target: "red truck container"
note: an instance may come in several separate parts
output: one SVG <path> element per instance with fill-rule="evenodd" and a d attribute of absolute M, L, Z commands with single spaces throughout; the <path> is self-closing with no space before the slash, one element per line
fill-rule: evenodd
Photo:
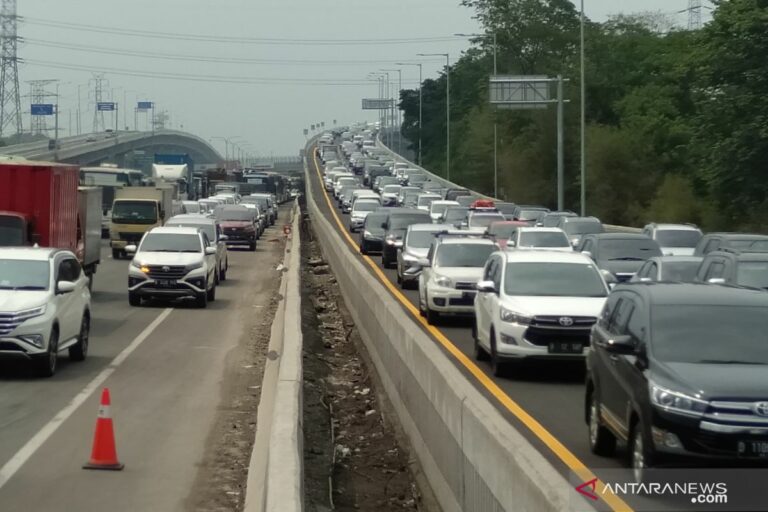
<path fill-rule="evenodd" d="M 77 252 L 78 244 L 78 191 L 79 171 L 77 166 L 44 162 L 10 160 L 0 162 L 0 246 L 32 245 L 37 242 L 40 246 L 62 248 Z"/>

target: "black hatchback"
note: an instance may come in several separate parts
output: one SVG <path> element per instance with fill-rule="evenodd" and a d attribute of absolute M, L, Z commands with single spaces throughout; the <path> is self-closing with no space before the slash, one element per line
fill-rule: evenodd
<path fill-rule="evenodd" d="M 589 444 L 594 454 L 612 455 L 617 438 L 626 441 L 635 478 L 639 483 L 647 478 L 649 468 L 670 463 L 688 465 L 694 460 L 718 461 L 747 466 L 768 466 L 768 293 L 735 287 L 687 283 L 634 283 L 617 285 L 611 292 L 598 322 L 592 329 L 590 350 L 587 355 L 585 415 L 589 428 Z"/>

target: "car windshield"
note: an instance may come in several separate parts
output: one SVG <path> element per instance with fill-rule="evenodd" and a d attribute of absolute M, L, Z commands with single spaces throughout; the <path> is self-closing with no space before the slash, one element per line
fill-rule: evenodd
<path fill-rule="evenodd" d="M 156 203 L 149 201 L 141 201 L 119 200 L 114 203 L 112 210 L 112 220 L 116 223 L 154 224 L 157 220 Z"/>
<path fill-rule="evenodd" d="M 666 262 L 662 264 L 661 271 L 661 280 L 685 282 L 693 282 L 699 269 L 700 261 L 686 261 L 684 262 Z"/>
<path fill-rule="evenodd" d="M 507 263 L 504 284 L 504 291 L 507 295 L 518 296 L 590 297 L 607 297 L 607 290 L 598 271 L 593 265 L 581 263 L 521 262 Z"/>
<path fill-rule="evenodd" d="M 473 228 L 484 227 L 488 227 L 491 223 L 505 220 L 503 215 L 500 214 L 496 215 L 480 214 L 476 214 L 471 216 L 469 220 L 469 227 Z"/>
<path fill-rule="evenodd" d="M 370 201 L 356 201 L 353 207 L 353 211 L 363 211 L 368 212 L 373 211 L 381 207 L 378 202 Z"/>
<path fill-rule="evenodd" d="M 738 264 L 737 269 L 736 284 L 743 286 L 758 288 L 768 289 L 768 261 L 743 261 Z"/>
<path fill-rule="evenodd" d="M 750 239 L 746 240 L 728 240 L 724 245 L 724 247 L 730 247 L 740 249 L 751 249 L 757 251 L 764 251 L 768 250 L 768 240 L 761 240 Z"/>
<path fill-rule="evenodd" d="M 518 227 L 520 227 L 515 224 L 497 223 L 493 223 L 489 226 L 488 233 L 498 239 L 507 239 L 511 236 L 513 231 Z"/>
<path fill-rule="evenodd" d="M 385 185 L 382 190 L 382 193 L 389 194 L 397 194 L 401 188 L 401 186 L 399 185 Z"/>
<path fill-rule="evenodd" d="M 206 233 L 209 240 L 213 241 L 216 239 L 214 226 L 211 224 L 195 223 L 193 222 L 175 221 L 172 220 L 166 223 L 166 227 L 191 227 L 199 229 Z"/>
<path fill-rule="evenodd" d="M 509 215 L 513 214 L 516 207 L 517 206 L 513 203 L 495 203 L 495 206 L 499 212 L 500 212 L 505 215 Z"/>
<path fill-rule="evenodd" d="M 0 289 L 7 290 L 19 289 L 24 290 L 47 290 L 49 286 L 49 265 L 48 261 L 21 260 L 11 259 L 0 260 Z"/>
<path fill-rule="evenodd" d="M 431 223 L 431 217 L 426 213 L 405 213 L 403 214 L 396 214 L 390 215 L 389 224 L 390 229 L 406 229 L 409 225 L 419 223 Z"/>
<path fill-rule="evenodd" d="M 694 248 L 702 236 L 702 235 L 699 231 L 691 230 L 678 230 L 667 229 L 663 230 L 657 230 L 656 235 L 656 240 L 660 246 L 674 248 Z"/>
<path fill-rule="evenodd" d="M 379 212 L 373 212 L 368 214 L 365 219 L 364 230 L 372 233 L 379 234 L 383 234 L 384 230 L 381 225 L 387 218 L 387 214 Z"/>
<path fill-rule="evenodd" d="M 724 305 L 704 305 L 664 304 L 653 306 L 651 314 L 651 346 L 655 358 L 667 362 L 710 364 L 737 364 L 768 365 L 768 343 L 766 343 L 766 331 L 768 331 L 768 307 Z M 734 326 L 738 326 L 738 336 L 734 336 Z"/>
<path fill-rule="evenodd" d="M 25 245 L 25 238 L 26 234 L 23 220 L 21 218 L 13 216 L 0 216 L 0 247 L 19 246 Z"/>
<path fill-rule="evenodd" d="M 186 202 L 184 203 L 183 204 L 184 208 L 187 213 L 199 213 L 200 211 L 200 206 L 198 203 L 194 202 Z"/>
<path fill-rule="evenodd" d="M 433 215 L 434 214 L 442 216 L 451 205 L 449 204 L 434 204 L 434 203 L 430 205 L 430 211 Z"/>
<path fill-rule="evenodd" d="M 254 212 L 248 209 L 220 208 L 215 213 L 217 221 L 249 221 L 254 219 Z"/>
<path fill-rule="evenodd" d="M 140 252 L 187 252 L 196 253 L 201 252 L 201 244 L 199 236 L 194 234 L 153 233 L 149 233 L 144 238 L 139 249 Z"/>
<path fill-rule="evenodd" d="M 598 234 L 603 232 L 602 224 L 600 222 L 578 221 L 568 222 L 563 224 L 562 228 L 565 233 L 572 236 L 575 235 Z"/>
<path fill-rule="evenodd" d="M 557 227 L 560 221 L 560 219 L 564 216 L 560 215 L 545 215 L 541 220 L 542 227 Z M 568 232 L 563 226 L 564 231 Z"/>
<path fill-rule="evenodd" d="M 446 211 L 444 215 L 444 221 L 447 223 L 453 223 L 465 220 L 468 212 L 468 208 L 449 207 Z"/>
<path fill-rule="evenodd" d="M 517 217 L 520 219 L 533 221 L 537 221 L 544 216 L 547 212 L 543 210 L 522 209 Z"/>
<path fill-rule="evenodd" d="M 483 267 L 491 253 L 496 249 L 495 245 L 491 244 L 449 243 L 451 244 L 441 244 L 438 248 L 436 255 L 436 266 L 441 267 L 467 267 L 476 268 Z"/>
<path fill-rule="evenodd" d="M 608 239 L 599 241 L 599 258 L 602 260 L 644 260 L 654 256 L 661 256 L 661 252 L 657 244 L 653 241 L 649 239 L 637 239 Z"/>
<path fill-rule="evenodd" d="M 565 234 L 560 232 L 524 232 L 520 234 L 519 247 L 548 247 L 553 248 L 566 247 L 570 247 L 569 241 Z"/>
<path fill-rule="evenodd" d="M 418 201 L 417 205 L 420 206 L 428 206 L 433 202 L 437 200 L 440 200 L 440 197 L 436 196 L 423 196 L 418 198 Z"/>
<path fill-rule="evenodd" d="M 428 248 L 433 240 L 435 239 L 435 235 L 436 231 L 411 231 L 408 235 L 405 244 L 406 246 L 414 248 Z"/>

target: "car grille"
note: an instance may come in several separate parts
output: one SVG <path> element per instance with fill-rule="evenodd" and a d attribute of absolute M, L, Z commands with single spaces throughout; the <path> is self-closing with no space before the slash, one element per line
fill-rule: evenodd
<path fill-rule="evenodd" d="M 24 349 L 14 343 L 10 342 L 0 342 L 0 351 L 24 352 Z"/>
<path fill-rule="evenodd" d="M 31 317 L 27 315 L 22 316 L 17 313 L 13 312 L 4 312 L 0 314 L 0 335 L 6 335 L 10 333 L 15 330 L 18 326 L 26 320 Z"/>
<path fill-rule="evenodd" d="M 616 273 L 616 278 L 618 282 L 626 282 L 630 281 L 635 274 L 633 273 Z"/>
<path fill-rule="evenodd" d="M 120 239 L 128 242 L 132 242 L 139 243 L 143 237 L 144 233 L 132 233 L 120 232 L 119 235 Z"/>
<path fill-rule="evenodd" d="M 592 317 L 574 317 L 562 315 L 564 316 L 537 316 L 533 318 L 530 325 L 524 334 L 524 338 L 532 344 L 539 346 L 547 346 L 552 342 L 562 341 L 582 343 L 585 346 L 589 346 L 591 326 L 596 322 L 596 318 Z M 569 326 L 563 326 L 560 322 L 561 318 L 569 318 L 573 323 Z"/>
<path fill-rule="evenodd" d="M 725 425 L 742 426 L 752 426 L 760 428 L 768 428 L 768 416 L 762 416 L 755 413 L 754 408 L 755 404 L 762 401 L 746 402 L 718 401 L 711 402 L 709 407 L 702 420 Z"/>
<path fill-rule="evenodd" d="M 455 287 L 456 289 L 463 290 L 476 290 L 476 283 L 470 282 L 456 282 Z"/>
<path fill-rule="evenodd" d="M 187 270 L 185 266 L 162 266 L 158 265 L 154 266 L 150 265 L 147 274 L 151 279 L 181 279 L 187 274 Z"/>
<path fill-rule="evenodd" d="M 449 298 L 449 305 L 454 306 L 470 306 L 474 305 L 474 299 L 475 299 L 474 295 L 470 295 L 472 296 L 467 296 L 459 298 Z"/>

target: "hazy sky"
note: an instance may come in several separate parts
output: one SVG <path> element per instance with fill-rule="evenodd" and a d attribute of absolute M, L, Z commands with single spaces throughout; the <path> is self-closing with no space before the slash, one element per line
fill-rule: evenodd
<path fill-rule="evenodd" d="M 375 3 L 356 0 L 129 0 L 18 0 L 19 15 L 26 19 L 19 25 L 19 35 L 25 39 L 18 52 L 25 63 L 19 67 L 22 95 L 30 94 L 29 80 L 59 79 L 61 136 L 77 132 L 78 88 L 80 93 L 81 131 L 90 132 L 93 125 L 93 73 L 102 69 L 108 82 L 105 93 L 121 104 L 127 103 L 125 124 L 133 128 L 135 100 L 151 100 L 170 114 L 172 128 L 183 128 L 207 139 L 215 137 L 241 137 L 248 150 L 263 155 L 296 154 L 304 139 L 302 129 L 319 121 L 346 123 L 378 117 L 360 109 L 360 98 L 378 96 L 378 84 L 365 77 L 383 68 L 396 68 L 395 62 L 423 60 L 425 77 L 436 76 L 445 61 L 439 57 L 416 57 L 417 53 L 450 53 L 453 62 L 470 43 L 452 34 L 478 31 L 471 10 L 458 6 L 458 0 L 389 0 Z M 604 20 L 609 14 L 656 10 L 670 13 L 686 8 L 688 0 L 586 0 L 586 13 L 591 19 Z M 417 87 L 418 67 L 403 67 L 403 87 Z M 198 41 L 188 35 L 215 37 L 218 41 Z M 22 97 L 22 109 L 28 109 L 30 97 Z M 173 38 L 151 38 L 149 34 L 167 34 Z M 214 140 L 214 144 L 223 151 L 223 141 Z M 333 40 L 345 40 L 344 44 L 326 44 Z M 29 116 L 24 117 L 24 126 L 29 127 Z M 122 112 L 118 124 L 125 126 Z"/>

